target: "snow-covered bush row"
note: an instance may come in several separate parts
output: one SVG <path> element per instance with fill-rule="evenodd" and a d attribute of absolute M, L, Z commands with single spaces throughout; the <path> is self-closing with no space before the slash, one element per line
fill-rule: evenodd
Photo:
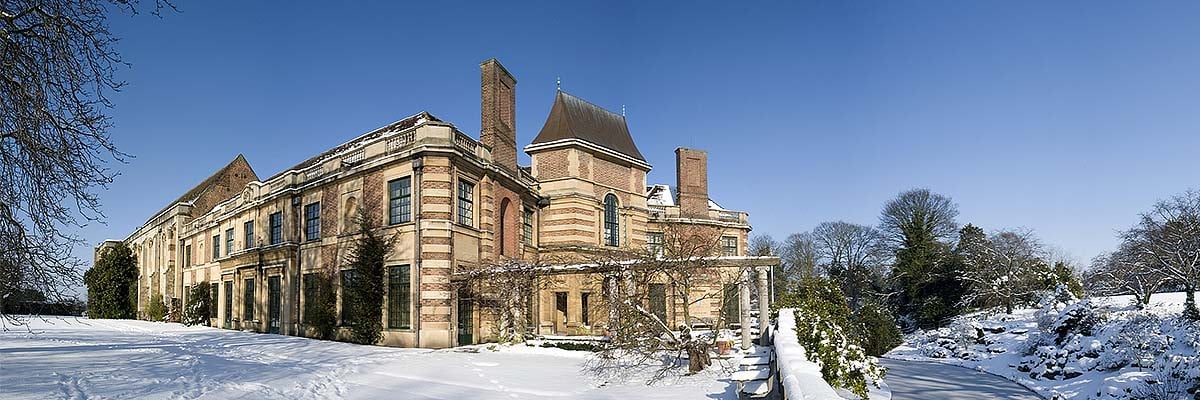
<path fill-rule="evenodd" d="M 1180 317 L 1183 294 L 1158 294 L 1156 306 L 1140 310 L 1118 299 L 1104 298 L 1076 300 L 1060 291 L 1046 299 L 1040 309 L 1018 310 L 1011 314 L 976 313 L 960 317 L 947 328 L 920 332 L 909 337 L 905 344 L 888 355 L 899 358 L 934 359 L 991 372 L 1019 382 L 1050 398 L 1107 399 L 1200 399 L 1200 325 Z"/>
<path fill-rule="evenodd" d="M 795 309 L 781 309 L 779 313 L 778 328 L 774 341 L 778 367 L 785 398 L 791 400 L 841 400 L 836 392 L 822 377 L 820 365 L 808 360 L 805 348 L 800 345 L 796 332 Z"/>

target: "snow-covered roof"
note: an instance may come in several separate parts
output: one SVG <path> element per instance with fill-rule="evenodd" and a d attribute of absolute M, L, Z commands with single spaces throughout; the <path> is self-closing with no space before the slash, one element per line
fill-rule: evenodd
<path fill-rule="evenodd" d="M 647 205 L 652 206 L 659 206 L 668 207 L 675 206 L 674 197 L 669 185 L 661 184 L 657 184 L 647 187 L 646 195 L 647 199 Z"/>
<path fill-rule="evenodd" d="M 646 187 L 647 206 L 652 206 L 671 207 L 676 206 L 674 197 L 674 193 L 670 185 L 662 184 L 656 184 Z M 708 208 L 712 210 L 724 211 L 728 211 L 710 198 L 708 201 Z"/>

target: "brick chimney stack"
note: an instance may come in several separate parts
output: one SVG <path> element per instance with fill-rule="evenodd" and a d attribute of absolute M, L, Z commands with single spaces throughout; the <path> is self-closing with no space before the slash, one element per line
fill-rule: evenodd
<path fill-rule="evenodd" d="M 707 188 L 707 155 L 706 151 L 684 148 L 676 148 L 677 166 L 677 180 L 678 202 L 682 217 L 708 217 L 708 204 L 709 198 Z"/>
<path fill-rule="evenodd" d="M 513 172 L 517 171 L 517 157 L 515 127 L 515 91 L 516 79 L 494 58 L 481 63 L 481 127 L 480 142 L 490 148 L 495 162 Z"/>

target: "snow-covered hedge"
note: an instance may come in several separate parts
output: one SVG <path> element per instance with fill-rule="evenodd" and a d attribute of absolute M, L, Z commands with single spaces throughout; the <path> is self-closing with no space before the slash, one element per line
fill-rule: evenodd
<path fill-rule="evenodd" d="M 781 309 L 779 313 L 778 328 L 775 339 L 775 348 L 780 379 L 784 392 L 784 397 L 789 400 L 841 400 L 836 391 L 823 379 L 820 365 L 808 360 L 806 351 L 799 343 L 796 332 L 795 317 L 795 309 Z"/>

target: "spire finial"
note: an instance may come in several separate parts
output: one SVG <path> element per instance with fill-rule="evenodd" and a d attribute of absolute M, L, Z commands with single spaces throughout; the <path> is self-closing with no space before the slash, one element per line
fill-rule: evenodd
<path fill-rule="evenodd" d="M 622 105 L 622 114 L 621 112 L 622 117 L 625 117 L 626 115 L 626 107 L 623 103 Z"/>
<path fill-rule="evenodd" d="M 556 78 L 556 90 L 561 91 L 561 76 L 557 77 Z"/>

